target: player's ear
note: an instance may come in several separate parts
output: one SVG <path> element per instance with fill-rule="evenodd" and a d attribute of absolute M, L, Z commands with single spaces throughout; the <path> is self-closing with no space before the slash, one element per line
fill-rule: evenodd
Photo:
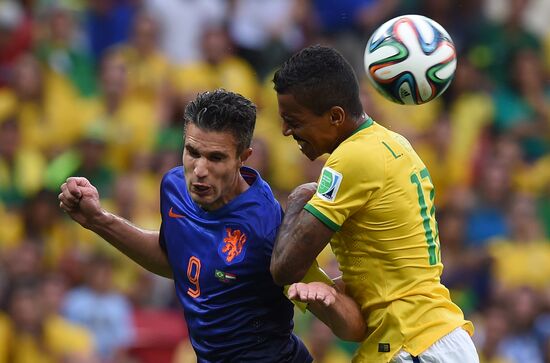
<path fill-rule="evenodd" d="M 243 163 L 249 158 L 252 153 L 252 148 L 247 148 L 241 153 L 240 158 L 241 163 Z"/>
<path fill-rule="evenodd" d="M 330 123 L 335 126 L 339 126 L 340 125 L 344 122 L 345 118 L 345 112 L 342 107 L 338 106 L 333 106 L 329 111 Z"/>

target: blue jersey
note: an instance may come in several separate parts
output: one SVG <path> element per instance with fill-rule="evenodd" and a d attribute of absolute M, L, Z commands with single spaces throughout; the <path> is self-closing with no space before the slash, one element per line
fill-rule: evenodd
<path fill-rule="evenodd" d="M 282 209 L 274 197 L 269 187 L 253 169 L 243 167 L 240 172 L 251 187 L 216 211 L 207 212 L 194 203 L 188 193 L 182 166 L 170 170 L 164 177 L 161 186 L 161 206 L 162 222 L 160 236 L 161 247 L 166 251 L 173 273 L 177 295 L 183 307 L 191 342 L 200 362 L 310 362 L 311 358 L 302 342 L 292 334 L 293 322 L 293 304 L 284 296 L 283 288 L 274 284 L 269 268 L 273 245 L 282 217 Z"/>

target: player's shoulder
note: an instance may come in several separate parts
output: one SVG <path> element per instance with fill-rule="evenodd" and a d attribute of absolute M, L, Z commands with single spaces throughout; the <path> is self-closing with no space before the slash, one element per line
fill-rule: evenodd
<path fill-rule="evenodd" d="M 249 199 L 251 199 L 259 203 L 260 205 L 272 207 L 274 206 L 278 207 L 280 206 L 278 201 L 274 195 L 272 190 L 268 183 L 262 178 L 259 172 L 251 168 L 247 167 L 241 167 L 241 174 L 249 184 L 251 188 L 249 189 L 250 193 Z"/>
<path fill-rule="evenodd" d="M 259 193 L 261 199 L 260 200 L 262 204 L 273 206 L 280 207 L 279 201 L 276 198 L 271 188 L 265 180 L 261 179 L 257 181 L 258 183 L 258 195 Z"/>
<path fill-rule="evenodd" d="M 282 209 L 279 202 L 274 195 L 268 183 L 262 179 L 260 174 L 254 169 L 243 167 L 240 172 L 249 183 L 251 187 L 245 192 L 245 196 L 239 201 L 238 209 L 245 215 L 248 222 L 255 225 L 262 225 L 269 229 L 272 223 L 279 223 L 282 218 Z"/>
<path fill-rule="evenodd" d="M 164 174 L 161 183 L 162 185 L 171 183 L 178 182 L 184 179 L 183 171 L 183 167 L 181 165 L 171 169 Z"/>
<path fill-rule="evenodd" d="M 334 152 L 336 153 L 347 154 L 351 151 L 360 151 L 364 152 L 370 149 L 376 148 L 376 144 L 374 141 L 380 139 L 384 132 L 385 128 L 370 119 L 369 122 L 359 127 L 337 146 Z"/>
<path fill-rule="evenodd" d="M 185 185 L 185 180 L 183 171 L 183 167 L 181 165 L 171 169 L 165 173 L 161 181 L 160 187 L 161 191 L 161 195 L 169 195 L 173 194 L 180 195 L 185 193 L 181 187 Z"/>
<path fill-rule="evenodd" d="M 360 130 L 349 137 L 338 146 L 329 157 L 326 164 L 336 170 L 365 171 L 374 170 L 378 172 L 378 168 L 383 168 L 385 162 L 381 152 L 383 145 L 384 132 L 377 129 L 378 124 L 373 124 L 367 128 Z"/>
<path fill-rule="evenodd" d="M 396 134 L 379 124 L 373 121 L 372 124 L 357 131 L 340 144 L 329 157 L 322 172 L 323 180 L 335 182 L 339 180 L 344 188 L 357 188 L 365 183 L 383 185 L 389 174 L 405 160 L 403 147 L 396 139 Z"/>

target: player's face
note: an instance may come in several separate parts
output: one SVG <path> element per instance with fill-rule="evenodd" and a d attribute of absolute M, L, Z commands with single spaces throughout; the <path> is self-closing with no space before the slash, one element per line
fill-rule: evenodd
<path fill-rule="evenodd" d="M 313 160 L 325 153 L 331 152 L 335 139 L 334 129 L 331 124 L 329 114 L 317 115 L 307 108 L 299 104 L 293 95 L 289 94 L 277 94 L 278 99 L 279 113 L 282 119 L 282 131 L 284 136 L 292 136 L 297 142 L 301 151 L 311 160 Z"/>
<path fill-rule="evenodd" d="M 237 144 L 233 135 L 228 132 L 205 131 L 190 123 L 187 127 L 184 140 L 183 165 L 188 190 L 192 199 L 205 210 L 215 210 L 225 205 L 239 193 L 240 174 L 239 170 L 242 163 L 250 153 L 250 149 L 245 150 L 241 155 L 237 156 Z"/>

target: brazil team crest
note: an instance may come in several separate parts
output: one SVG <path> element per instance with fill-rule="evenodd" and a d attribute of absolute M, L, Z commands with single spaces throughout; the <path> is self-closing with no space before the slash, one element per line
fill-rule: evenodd
<path fill-rule="evenodd" d="M 247 235 L 243 232 L 237 227 L 225 226 L 224 231 L 224 237 L 218 246 L 218 252 L 219 256 L 223 259 L 226 264 L 230 265 L 242 261 L 244 258 L 246 250 Z"/>
<path fill-rule="evenodd" d="M 328 167 L 324 167 L 322 170 L 318 185 L 317 194 L 321 199 L 328 201 L 334 201 L 336 197 L 339 187 L 343 178 L 342 174 Z"/>

